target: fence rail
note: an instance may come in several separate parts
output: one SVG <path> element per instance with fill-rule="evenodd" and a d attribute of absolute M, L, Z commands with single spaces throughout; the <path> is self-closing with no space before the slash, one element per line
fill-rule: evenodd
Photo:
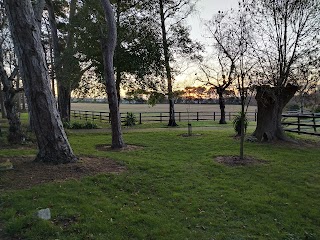
<path fill-rule="evenodd" d="M 285 131 L 298 133 L 301 134 L 315 135 L 320 136 L 320 132 L 317 132 L 317 128 L 319 128 L 320 126 L 320 114 L 319 114 L 313 113 L 315 114 L 283 114 L 282 124 L 284 128 Z"/>
<path fill-rule="evenodd" d="M 285 131 L 298 133 L 303 134 L 315 135 L 320 136 L 320 132 L 317 132 L 317 128 L 320 128 L 320 114 L 304 114 L 291 113 L 287 114 L 282 114 L 282 124 Z M 221 116 L 220 112 L 203 112 L 199 111 L 197 112 L 175 112 L 175 117 L 177 122 L 186 121 L 219 121 Z M 109 112 L 88 111 L 82 110 L 71 110 L 71 116 L 75 119 L 82 119 L 87 121 L 91 121 L 110 122 L 110 117 Z M 165 122 L 169 120 L 169 112 L 139 112 L 134 114 L 138 123 L 141 124 L 144 122 Z M 249 121 L 257 121 L 257 112 L 247 112 L 247 117 Z M 231 121 L 239 112 L 226 112 L 226 120 Z M 128 113 L 120 113 L 122 121 L 124 121 Z"/>
<path fill-rule="evenodd" d="M 175 117 L 177 122 L 186 121 L 209 121 L 207 120 L 215 121 L 219 120 L 221 116 L 220 112 L 203 112 L 197 111 L 199 112 L 175 112 Z M 82 110 L 71 110 L 71 116 L 75 119 L 82 119 L 87 121 L 91 121 L 110 122 L 110 117 L 109 112 L 86 111 Z M 139 112 L 134 114 L 138 123 L 141 124 L 144 122 L 165 122 L 169 120 L 169 112 Z M 257 117 L 257 112 L 247 112 L 247 118 L 251 121 L 256 121 Z M 239 112 L 226 112 L 226 120 L 231 121 Z M 128 113 L 120 113 L 123 121 Z"/>

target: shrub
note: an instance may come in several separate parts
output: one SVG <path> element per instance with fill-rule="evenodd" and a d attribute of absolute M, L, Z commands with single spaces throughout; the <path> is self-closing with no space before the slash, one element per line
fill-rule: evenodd
<path fill-rule="evenodd" d="M 300 108 L 299 104 L 295 103 L 291 104 L 288 104 L 286 107 L 287 111 L 299 111 L 300 109 Z"/>
<path fill-rule="evenodd" d="M 98 128 L 97 124 L 96 124 L 92 122 L 85 122 L 87 123 L 83 124 L 83 128 L 86 129 L 97 129 Z"/>
<path fill-rule="evenodd" d="M 125 118 L 124 123 L 125 126 L 134 126 L 136 122 L 136 118 L 134 114 L 135 113 L 129 112 L 128 112 Z"/>
<path fill-rule="evenodd" d="M 316 105 L 318 106 L 315 106 L 314 111 L 314 113 L 320 113 L 320 105 Z"/>
<path fill-rule="evenodd" d="M 234 118 L 233 121 L 233 125 L 235 132 L 236 130 L 237 135 L 241 135 L 241 117 L 242 115 L 240 111 Z M 248 124 L 248 120 L 245 113 L 244 114 L 243 116 L 244 120 L 244 131 L 246 132 Z"/>

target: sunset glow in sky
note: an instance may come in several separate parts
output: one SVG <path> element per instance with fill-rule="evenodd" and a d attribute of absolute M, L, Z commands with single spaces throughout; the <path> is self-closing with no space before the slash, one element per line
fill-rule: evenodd
<path fill-rule="evenodd" d="M 191 37 L 192 39 L 200 42 L 206 46 L 205 54 L 210 55 L 211 49 L 207 45 L 211 45 L 210 40 L 206 36 L 206 30 L 204 25 L 206 21 L 211 20 L 214 15 L 218 13 L 218 11 L 224 11 L 229 10 L 238 6 L 238 0 L 199 0 L 196 7 L 197 12 L 191 15 L 188 19 L 187 23 L 191 28 Z M 187 66 L 184 68 L 188 69 L 182 74 L 176 77 L 176 80 L 174 86 L 178 89 L 182 89 L 186 86 L 190 86 L 199 85 L 195 81 L 196 76 L 195 73 L 197 70 L 197 66 L 196 65 L 192 66 Z"/>

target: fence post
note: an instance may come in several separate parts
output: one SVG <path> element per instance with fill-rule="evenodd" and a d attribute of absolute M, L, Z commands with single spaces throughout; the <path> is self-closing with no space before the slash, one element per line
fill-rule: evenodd
<path fill-rule="evenodd" d="M 297 116 L 298 120 L 298 134 L 300 134 L 300 115 Z"/>
<path fill-rule="evenodd" d="M 214 117 L 214 121 L 216 121 L 216 112 L 214 112 L 213 117 Z"/>
<path fill-rule="evenodd" d="M 142 113 L 139 113 L 139 124 L 142 124 Z"/>
<path fill-rule="evenodd" d="M 315 113 L 313 113 L 313 122 L 314 128 L 314 132 L 317 132 L 316 127 Z"/>
<path fill-rule="evenodd" d="M 199 112 L 197 112 L 197 121 L 199 121 Z"/>
<path fill-rule="evenodd" d="M 102 113 L 100 111 L 99 114 L 100 122 L 102 122 Z"/>
<path fill-rule="evenodd" d="M 257 111 L 255 111 L 254 116 L 255 122 L 257 122 Z"/>
<path fill-rule="evenodd" d="M 179 122 L 181 122 L 181 112 L 179 112 Z"/>

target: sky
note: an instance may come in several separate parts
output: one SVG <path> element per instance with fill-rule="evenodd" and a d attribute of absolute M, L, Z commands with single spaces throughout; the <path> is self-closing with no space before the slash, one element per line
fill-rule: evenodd
<path fill-rule="evenodd" d="M 192 14 L 187 20 L 187 24 L 192 28 L 190 34 L 192 39 L 204 44 L 205 45 L 210 45 L 210 40 L 206 38 L 206 32 L 204 24 L 206 21 L 211 20 L 214 15 L 218 13 L 218 11 L 223 11 L 228 10 L 232 8 L 236 8 L 238 4 L 238 0 L 199 0 L 196 7 L 197 12 Z M 184 73 L 177 76 L 175 82 L 174 87 L 178 89 L 182 89 L 186 86 L 195 85 L 199 85 L 195 81 L 195 73 L 197 66 L 187 66 L 188 70 L 184 71 Z M 206 46 L 205 54 L 210 53 L 210 48 Z"/>
<path fill-rule="evenodd" d="M 197 14 L 194 14 L 188 18 L 188 23 L 191 27 L 191 37 L 200 41 L 205 41 L 205 30 L 203 24 L 205 21 L 210 20 L 212 19 L 213 15 L 217 14 L 219 10 L 222 11 L 229 10 L 229 9 L 237 7 L 238 1 L 239 0 L 199 0 L 199 1 L 196 8 L 197 8 Z"/>

